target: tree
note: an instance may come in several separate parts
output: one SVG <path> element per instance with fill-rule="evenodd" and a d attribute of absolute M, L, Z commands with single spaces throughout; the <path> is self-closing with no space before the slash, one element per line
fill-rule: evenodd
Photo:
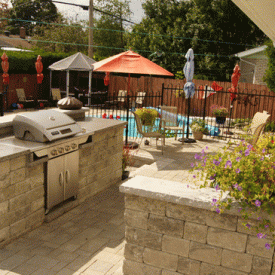
<path fill-rule="evenodd" d="M 0 18 L 7 18 L 9 14 L 8 1 L 9 0 L 2 0 L 0 3 Z M 0 20 L 0 30 L 3 31 L 4 31 L 5 27 L 7 24 L 7 20 Z"/>
<path fill-rule="evenodd" d="M 270 40 L 265 44 L 267 45 L 267 49 L 265 51 L 268 58 L 268 67 L 265 74 L 264 79 L 264 80 L 267 84 L 267 85 L 270 90 L 275 92 L 275 48 L 271 40 Z"/>
<path fill-rule="evenodd" d="M 154 59 L 157 63 L 173 73 L 181 71 L 186 61 L 185 54 L 191 46 L 195 54 L 195 78 L 198 77 L 211 80 L 229 80 L 235 64 L 236 59 L 231 57 L 235 53 L 246 50 L 251 45 L 255 46 L 261 44 L 266 37 L 252 21 L 230 0 L 147 0 L 143 5 L 145 13 L 145 17 L 139 25 L 135 26 L 128 40 L 128 46 L 132 46 L 134 49 L 148 52 L 143 54 L 148 57 L 153 53 L 157 51 L 163 52 L 162 56 Z"/>
<path fill-rule="evenodd" d="M 63 18 L 61 15 L 55 23 L 56 24 L 39 26 L 34 29 L 35 34 L 32 38 L 36 43 L 36 48 L 43 49 L 46 51 L 55 52 L 66 52 L 64 53 L 72 52 L 76 52 L 81 51 L 87 54 L 88 50 L 88 33 L 86 28 L 84 28 L 87 22 L 81 22 L 77 23 L 71 20 Z"/>
<path fill-rule="evenodd" d="M 130 0 L 125 0 L 121 1 L 117 0 L 97 0 L 97 8 L 103 11 L 98 19 L 95 19 L 94 24 L 95 29 L 93 33 L 94 33 L 94 45 L 96 46 L 94 50 L 95 54 L 95 59 L 99 60 L 121 52 L 126 45 L 126 41 L 124 39 L 124 34 L 125 28 L 123 24 L 123 19 L 129 19 L 131 13 L 129 5 Z"/>
<path fill-rule="evenodd" d="M 9 30 L 14 34 L 19 34 L 19 27 L 23 25 L 26 29 L 27 34 L 31 35 L 32 31 L 35 26 L 40 25 L 35 22 L 54 22 L 58 17 L 57 8 L 52 2 L 52 0 L 11 0 L 12 6 L 10 13 L 10 18 L 13 19 L 10 23 Z M 25 20 L 27 21 L 17 21 L 18 20 Z M 34 22 L 28 22 L 32 20 Z"/>

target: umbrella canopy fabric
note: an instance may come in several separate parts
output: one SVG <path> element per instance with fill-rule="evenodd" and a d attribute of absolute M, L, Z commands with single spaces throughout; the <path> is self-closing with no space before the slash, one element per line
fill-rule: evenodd
<path fill-rule="evenodd" d="M 43 76 L 44 77 L 42 72 L 43 70 L 42 57 L 39 55 L 38 54 L 37 61 L 36 60 L 35 65 L 37 73 L 37 83 L 40 84 L 41 84 L 43 80 Z"/>
<path fill-rule="evenodd" d="M 93 70 L 93 66 L 92 64 L 96 63 L 96 61 L 80 52 L 79 52 L 75 54 L 59 61 L 54 63 L 50 66 L 49 65 L 48 69 L 53 70 L 66 70 L 85 71 L 91 71 Z"/>
<path fill-rule="evenodd" d="M 186 54 L 185 57 L 187 60 L 187 61 L 183 69 L 184 74 L 187 82 L 186 83 L 184 86 L 184 91 L 187 99 L 188 98 L 192 98 L 195 93 L 195 86 L 193 82 L 192 83 L 194 72 L 194 56 L 193 49 L 190 48 Z"/>
<path fill-rule="evenodd" d="M 8 73 L 9 67 L 8 57 L 5 52 L 4 54 L 3 52 L 2 58 L 1 56 L 2 61 L 1 64 L 3 71 L 3 76 L 2 74 L 3 79 L 3 83 L 4 85 L 8 85 L 9 83 L 9 77 Z"/>
<path fill-rule="evenodd" d="M 120 73 L 137 74 L 158 75 L 173 76 L 173 74 L 151 61 L 149 59 L 145 58 L 138 54 L 130 50 L 129 51 L 123 52 L 100 61 L 94 64 L 94 71 L 98 71 L 111 72 Z"/>
<path fill-rule="evenodd" d="M 230 93 L 231 91 L 230 97 L 232 103 L 236 98 L 236 93 L 238 92 L 237 87 L 241 74 L 240 71 L 241 71 L 239 66 L 238 65 L 238 64 L 234 67 L 233 72 L 233 73 L 231 77 L 232 86 L 231 87 L 229 90 Z"/>

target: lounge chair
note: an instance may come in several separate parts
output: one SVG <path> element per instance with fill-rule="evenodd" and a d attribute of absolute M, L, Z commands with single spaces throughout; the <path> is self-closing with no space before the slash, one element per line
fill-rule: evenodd
<path fill-rule="evenodd" d="M 263 132 L 268 119 L 269 119 L 270 115 L 266 112 L 268 111 L 264 111 L 262 112 L 257 112 L 254 116 L 250 125 L 247 123 L 239 123 L 235 124 L 235 128 L 236 132 L 239 136 L 244 136 L 247 140 L 249 142 L 253 145 L 255 145 L 257 142 L 260 136 Z M 243 128 L 246 126 L 248 126 L 248 131 L 240 130 L 241 126 Z"/>
<path fill-rule="evenodd" d="M 139 108 L 143 106 L 143 102 L 146 95 L 146 92 L 138 92 L 136 98 L 136 100 L 135 104 L 136 102 L 136 107 Z"/>
<path fill-rule="evenodd" d="M 183 120 L 183 126 L 179 126 L 178 116 L 177 111 L 177 107 L 165 106 L 161 106 L 161 115 L 160 124 L 161 128 L 163 128 L 165 134 L 168 131 L 173 131 L 175 134 L 175 141 L 177 138 L 178 133 L 182 133 L 183 136 L 184 134 L 184 127 L 185 125 Z M 184 144 L 184 139 L 182 136 L 182 144 Z"/>
<path fill-rule="evenodd" d="M 118 95 L 116 100 L 110 101 L 105 101 L 105 105 L 109 107 L 114 105 L 119 107 L 123 107 L 125 103 L 125 100 L 127 95 L 127 91 L 125 90 L 119 90 Z"/>
<path fill-rule="evenodd" d="M 144 137 L 147 138 L 156 138 L 156 145 L 157 147 L 157 143 L 158 139 L 161 139 L 162 147 L 162 155 L 163 153 L 163 147 L 165 143 L 165 135 L 159 130 L 161 130 L 159 126 L 157 127 L 152 126 L 152 127 L 148 128 L 151 130 L 149 132 L 145 132 L 142 127 L 142 124 L 139 116 L 133 112 L 132 112 L 134 116 L 137 128 L 138 133 L 142 136 L 142 138 L 140 144 L 141 144 Z"/>
<path fill-rule="evenodd" d="M 35 101 L 35 100 L 28 98 L 27 99 L 23 88 L 18 88 L 17 90 L 16 88 L 16 92 L 18 99 L 18 103 L 23 105 L 24 108 L 35 108 L 37 105 Z"/>

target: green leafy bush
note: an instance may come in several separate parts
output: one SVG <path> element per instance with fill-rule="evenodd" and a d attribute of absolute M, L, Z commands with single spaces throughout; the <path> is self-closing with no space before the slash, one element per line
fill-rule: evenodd
<path fill-rule="evenodd" d="M 159 115 L 158 111 L 154 109 L 141 108 L 137 108 L 135 112 L 139 117 L 143 125 L 154 125 L 155 119 L 160 116 Z"/>
<path fill-rule="evenodd" d="M 241 212 L 244 219 L 247 219 L 253 215 L 258 218 L 258 223 L 252 224 L 245 222 L 244 224 L 247 228 L 254 229 L 257 233 L 258 238 L 264 238 L 266 230 L 270 230 L 270 234 L 275 238 L 274 229 L 274 225 L 270 222 L 269 215 L 273 215 L 275 203 L 275 166 L 274 141 L 272 137 L 263 137 L 263 140 L 255 148 L 249 143 L 242 141 L 232 150 L 230 145 L 226 147 L 220 152 L 214 155 L 207 154 L 206 149 L 200 154 L 195 154 L 196 163 L 191 165 L 193 167 L 190 172 L 195 172 L 194 178 L 198 178 L 203 181 L 202 187 L 211 187 L 221 191 L 219 200 L 213 199 L 212 204 L 217 213 L 221 213 L 226 209 L 230 209 L 235 202 L 239 202 L 240 207 L 238 212 Z M 228 192 L 229 195 L 222 199 L 223 192 Z M 270 249 L 270 244 L 266 243 L 266 248 Z M 268 148 L 270 144 L 273 148 Z"/>
<path fill-rule="evenodd" d="M 204 120 L 200 119 L 193 119 L 192 123 L 191 123 L 190 127 L 192 131 L 193 132 L 197 132 L 208 133 L 208 131 L 205 125 L 205 124 Z"/>

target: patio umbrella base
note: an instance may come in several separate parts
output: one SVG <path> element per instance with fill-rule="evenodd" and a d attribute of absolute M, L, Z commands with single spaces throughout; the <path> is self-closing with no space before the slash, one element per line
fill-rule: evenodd
<path fill-rule="evenodd" d="M 196 143 L 196 140 L 188 138 L 184 138 L 184 142 L 187 143 Z M 179 138 L 178 141 L 182 142 L 182 138 Z"/>
<path fill-rule="evenodd" d="M 128 140 L 127 145 L 124 141 L 124 148 L 134 149 L 138 149 L 138 143 L 129 141 Z"/>

